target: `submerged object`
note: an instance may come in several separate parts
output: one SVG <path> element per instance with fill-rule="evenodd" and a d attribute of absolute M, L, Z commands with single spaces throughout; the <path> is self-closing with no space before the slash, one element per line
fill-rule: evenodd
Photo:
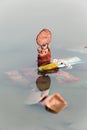
<path fill-rule="evenodd" d="M 54 93 L 56 94 L 51 95 L 49 99 L 49 96 L 47 101 L 45 101 L 45 104 L 44 104 L 47 110 L 48 110 L 52 112 L 57 113 L 59 112 L 67 106 L 67 103 L 59 93 Z"/>
<path fill-rule="evenodd" d="M 81 59 L 78 57 L 71 57 L 71 58 L 57 59 L 53 59 L 52 62 L 46 65 L 43 65 L 38 67 L 38 71 L 43 72 L 49 72 L 47 71 L 58 69 L 63 67 L 67 67 L 72 68 L 72 65 L 77 64 L 81 62 Z"/>

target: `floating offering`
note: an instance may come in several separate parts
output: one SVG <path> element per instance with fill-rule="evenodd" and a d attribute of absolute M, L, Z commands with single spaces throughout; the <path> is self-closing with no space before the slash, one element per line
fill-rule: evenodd
<path fill-rule="evenodd" d="M 81 59 L 77 57 L 71 57 L 71 58 L 57 59 L 53 59 L 52 62 L 46 65 L 43 65 L 38 67 L 38 71 L 42 72 L 46 72 L 47 70 L 47 72 L 51 70 L 60 69 L 58 68 L 66 67 L 70 68 L 73 66 L 71 65 L 77 64 L 81 62 Z"/>
<path fill-rule="evenodd" d="M 52 63 L 38 67 L 38 71 L 43 72 L 49 71 L 52 70 L 58 69 L 58 64 L 53 62 Z"/>
<path fill-rule="evenodd" d="M 45 105 L 46 109 L 52 112 L 57 113 L 59 112 L 67 106 L 67 102 L 62 98 L 64 97 L 61 97 L 61 95 L 57 93 L 53 94 L 45 103 Z"/>

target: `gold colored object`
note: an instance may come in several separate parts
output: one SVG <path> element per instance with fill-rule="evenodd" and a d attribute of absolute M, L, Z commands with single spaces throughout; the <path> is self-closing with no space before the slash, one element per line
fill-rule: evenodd
<path fill-rule="evenodd" d="M 45 65 L 41 65 L 43 66 L 38 67 L 38 70 L 44 72 L 44 71 L 48 71 L 56 69 L 58 69 L 58 64 L 53 62 Z"/>

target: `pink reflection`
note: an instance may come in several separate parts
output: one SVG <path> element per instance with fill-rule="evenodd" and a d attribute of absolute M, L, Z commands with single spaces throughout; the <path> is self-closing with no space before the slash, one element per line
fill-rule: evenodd
<path fill-rule="evenodd" d="M 58 74 L 56 78 L 59 83 L 73 83 L 79 80 L 78 79 L 78 78 L 73 76 L 67 72 L 58 72 Z"/>
<path fill-rule="evenodd" d="M 35 71 L 35 69 L 33 68 L 24 68 L 20 70 L 22 71 L 21 72 L 26 76 L 27 76 L 31 77 L 29 76 L 33 77 L 36 76 Z"/>
<path fill-rule="evenodd" d="M 26 83 L 30 83 L 35 81 L 37 74 L 35 73 L 35 69 L 33 68 L 24 68 L 19 71 L 15 70 L 5 72 L 5 73 L 8 77 L 14 81 L 20 82 L 24 83 L 22 82 Z"/>
<path fill-rule="evenodd" d="M 18 81 L 25 80 L 25 79 L 18 71 L 14 70 L 12 71 L 5 72 L 5 74 L 6 74 L 13 80 Z"/>
<path fill-rule="evenodd" d="M 87 48 L 87 46 L 83 47 L 86 48 Z"/>

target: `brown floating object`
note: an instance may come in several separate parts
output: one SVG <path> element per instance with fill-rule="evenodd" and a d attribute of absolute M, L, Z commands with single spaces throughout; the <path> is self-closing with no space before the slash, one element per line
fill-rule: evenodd
<path fill-rule="evenodd" d="M 56 93 L 54 94 L 46 101 L 44 105 L 45 105 L 46 109 L 52 112 L 57 113 L 59 112 L 67 106 L 67 102 L 62 98 L 60 94 Z"/>

